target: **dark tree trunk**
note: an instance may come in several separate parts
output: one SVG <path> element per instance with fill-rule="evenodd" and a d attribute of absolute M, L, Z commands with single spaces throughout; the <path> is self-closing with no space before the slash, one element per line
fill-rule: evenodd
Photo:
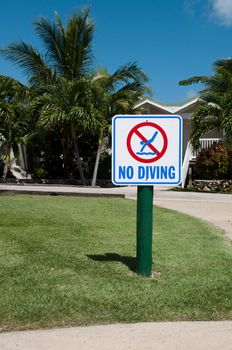
<path fill-rule="evenodd" d="M 72 175 L 72 170 L 73 157 L 72 153 L 71 142 L 70 138 L 63 138 L 61 141 L 62 146 L 63 150 L 63 155 L 64 159 L 63 160 L 64 171 L 64 175 L 66 178 L 70 178 Z"/>
<path fill-rule="evenodd" d="M 77 165 L 78 170 L 80 175 L 81 181 L 84 186 L 86 185 L 86 182 L 84 174 L 81 160 L 80 155 L 79 149 L 77 141 L 76 133 L 74 127 L 72 127 L 71 130 L 72 140 L 74 152 L 75 161 Z"/>
<path fill-rule="evenodd" d="M 74 153 L 77 166 L 80 176 L 82 183 L 85 187 L 86 183 L 86 182 L 82 166 L 80 156 L 78 145 L 76 140 L 74 140 Z"/>
<path fill-rule="evenodd" d="M 6 162 L 4 166 L 3 176 L 2 177 L 5 182 L 7 175 L 9 167 L 9 166 Z"/>

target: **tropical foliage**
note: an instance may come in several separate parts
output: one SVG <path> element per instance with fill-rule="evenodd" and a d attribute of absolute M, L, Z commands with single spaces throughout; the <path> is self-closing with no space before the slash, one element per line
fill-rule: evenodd
<path fill-rule="evenodd" d="M 223 59 L 214 63 L 214 74 L 210 76 L 196 76 L 186 80 L 180 81 L 180 85 L 186 85 L 200 83 L 204 84 L 204 88 L 200 93 L 200 100 L 199 105 L 193 115 L 192 121 L 193 127 L 192 138 L 192 142 L 195 147 L 199 147 L 199 138 L 208 132 L 215 129 L 220 130 L 224 135 L 224 141 L 228 147 L 232 148 L 232 59 Z"/>
<path fill-rule="evenodd" d="M 93 85 L 96 92 L 96 105 L 101 114 L 101 122 L 98 128 L 98 146 L 95 164 L 92 181 L 92 186 L 96 186 L 96 182 L 99 160 L 101 155 L 106 146 L 106 142 L 109 141 L 108 136 L 110 132 L 112 116 L 125 113 L 132 113 L 136 101 L 144 94 L 150 92 L 146 85 L 148 79 L 144 72 L 134 63 L 127 64 L 119 68 L 115 73 L 111 75 L 105 70 L 98 71 L 92 79 Z"/>
<path fill-rule="evenodd" d="M 29 131 L 30 126 L 29 119 L 29 115 L 27 107 L 25 100 L 27 96 L 27 89 L 21 84 L 13 79 L 9 77 L 4 76 L 0 76 L 0 123 L 1 149 L 2 159 L 5 164 L 3 174 L 3 178 L 5 179 L 10 168 L 12 159 L 11 153 L 17 154 L 18 148 L 18 143 L 23 141 Z"/>
<path fill-rule="evenodd" d="M 86 183 L 83 166 L 84 154 L 81 154 L 80 145 L 85 143 L 86 137 L 91 137 L 96 146 L 96 157 L 94 174 L 92 184 L 95 184 L 100 156 L 109 139 L 111 118 L 114 114 L 131 111 L 135 102 L 147 91 L 147 77 L 136 63 L 129 63 L 124 65 L 111 74 L 104 70 L 96 70 L 92 50 L 92 42 L 94 31 L 94 23 L 90 16 L 89 8 L 85 8 L 69 18 L 65 27 L 56 12 L 54 22 L 42 17 L 35 22 L 35 31 L 42 42 L 44 50 L 41 52 L 29 44 L 22 41 L 10 44 L 0 52 L 20 68 L 26 74 L 28 81 L 28 91 L 30 91 L 30 98 L 27 103 L 30 113 L 34 117 L 33 122 L 35 128 L 32 135 L 41 135 L 43 139 L 46 134 L 53 133 L 56 137 L 61 146 L 64 171 L 64 176 L 71 176 L 77 167 L 82 184 Z"/>
<path fill-rule="evenodd" d="M 231 155 L 228 150 L 222 142 L 215 143 L 208 149 L 204 149 L 198 154 L 195 165 L 194 164 L 194 169 L 198 178 L 203 179 L 210 180 L 214 179 L 218 180 L 223 179 L 230 178 L 231 170 Z"/>

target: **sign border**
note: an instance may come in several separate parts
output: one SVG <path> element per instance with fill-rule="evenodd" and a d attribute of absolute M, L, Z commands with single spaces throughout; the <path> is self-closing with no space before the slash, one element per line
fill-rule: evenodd
<path fill-rule="evenodd" d="M 182 177 L 182 151 L 183 129 L 183 121 L 181 116 L 179 115 L 170 115 L 164 114 L 166 115 L 143 114 L 145 115 L 115 115 L 112 119 L 112 152 L 111 173 L 112 171 L 111 179 L 112 183 L 117 186 L 130 185 L 138 186 L 147 185 L 178 185 L 181 183 Z M 152 118 L 157 120 L 158 119 L 178 119 L 179 121 L 179 136 L 180 134 L 179 143 L 179 177 L 177 181 L 173 182 L 155 182 L 157 181 L 150 182 L 144 181 L 146 182 L 117 182 L 115 179 L 115 167 L 116 163 L 115 158 L 116 158 L 115 149 L 116 149 L 115 145 L 116 139 L 115 134 L 116 126 L 115 128 L 116 120 L 119 119 L 124 119 L 122 118 L 129 119 L 141 119 Z"/>

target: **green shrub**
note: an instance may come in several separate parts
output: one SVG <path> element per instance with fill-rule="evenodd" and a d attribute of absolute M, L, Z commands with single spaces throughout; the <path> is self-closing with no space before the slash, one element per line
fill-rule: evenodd
<path fill-rule="evenodd" d="M 198 154 L 194 168 L 197 178 L 201 179 L 210 180 L 215 180 L 226 179 L 231 178 L 231 173 L 230 164 L 231 164 L 229 152 L 223 142 L 215 143 L 209 148 L 201 150 L 202 151 Z"/>

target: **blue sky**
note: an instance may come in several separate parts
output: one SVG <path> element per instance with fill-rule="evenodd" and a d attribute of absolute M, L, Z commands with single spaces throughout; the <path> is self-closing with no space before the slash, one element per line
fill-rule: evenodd
<path fill-rule="evenodd" d="M 95 19 L 96 27 L 93 45 L 93 50 L 97 65 L 108 68 L 111 73 L 121 65 L 130 61 L 137 61 L 149 76 L 154 99 L 168 103 L 180 103 L 194 96 L 201 87 L 193 86 L 184 87 L 178 86 L 178 81 L 194 75 L 207 75 L 212 73 L 213 62 L 218 59 L 232 56 L 231 38 L 232 34 L 232 0 L 88 0 L 84 1 L 70 0 L 9 0 L 1 2 L 0 23 L 0 48 L 4 47 L 10 42 L 22 39 L 42 50 L 40 43 L 33 31 L 33 21 L 41 15 L 53 19 L 54 11 L 58 11 L 64 23 L 72 13 L 85 5 L 91 5 L 91 16 Z M 0 73 L 11 76 L 25 82 L 25 78 L 19 69 L 0 57 Z"/>

